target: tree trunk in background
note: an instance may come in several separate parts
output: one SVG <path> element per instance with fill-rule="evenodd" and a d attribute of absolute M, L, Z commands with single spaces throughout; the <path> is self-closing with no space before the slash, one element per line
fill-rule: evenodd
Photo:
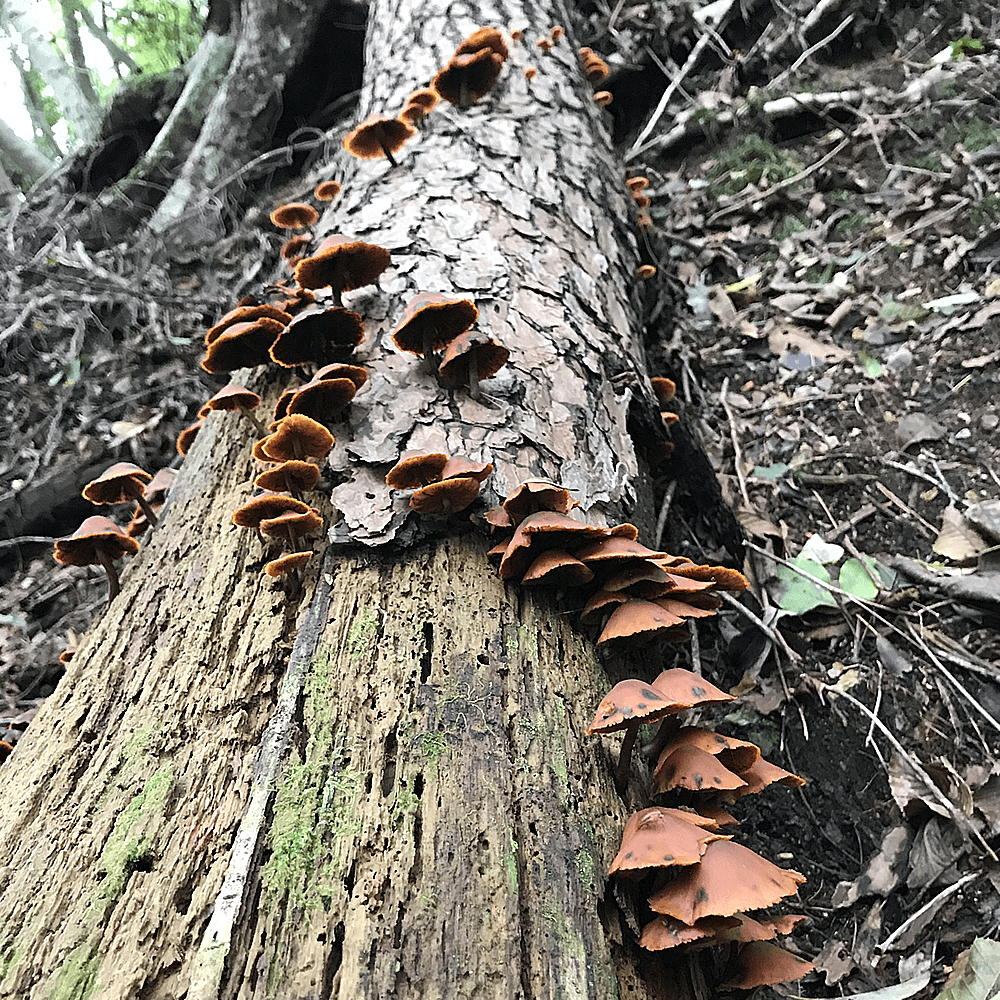
<path fill-rule="evenodd" d="M 2 10 L 3 16 L 28 50 L 30 65 L 38 71 L 51 88 L 77 143 L 84 145 L 91 140 L 96 132 L 101 109 L 96 102 L 96 97 L 92 100 L 81 86 L 77 73 L 73 66 L 67 63 L 45 36 L 45 30 L 36 19 L 37 6 L 29 0 L 5 0 Z"/>
<path fill-rule="evenodd" d="M 24 997 L 179 998 L 590 997 L 652 995 L 623 963 L 617 914 L 605 902 L 604 872 L 617 847 L 626 811 L 611 784 L 607 753 L 583 733 L 608 682 L 590 646 L 551 602 L 501 584 L 482 556 L 487 543 L 467 526 L 427 528 L 384 486 L 384 471 L 405 448 L 431 447 L 494 461 L 491 501 L 530 474 L 559 479 L 575 490 L 590 521 L 651 520 L 626 415 L 653 407 L 637 332 L 628 196 L 569 38 L 542 59 L 530 44 L 514 52 L 497 93 L 464 112 L 446 105 L 401 154 L 399 169 L 337 157 L 328 168 L 346 187 L 316 231 L 343 231 L 391 248 L 394 262 L 379 286 L 348 297 L 367 322 L 366 359 L 372 378 L 337 431 L 332 502 L 318 501 L 333 527 L 299 594 L 289 596 L 259 571 L 268 556 L 255 535 L 229 522 L 256 471 L 244 422 L 235 414 L 213 414 L 186 459 L 165 516 L 127 572 L 121 593 L 83 642 L 62 681 L 4 767 L 4 837 L 0 856 L 0 995 Z M 529 40 L 568 18 L 551 3 L 484 5 L 452 21 L 438 4 L 377 0 L 371 11 L 361 118 L 373 111 L 393 114 L 477 25 L 521 27 Z M 418 362 L 393 351 L 388 334 L 418 290 L 470 295 L 480 307 L 480 327 L 511 348 L 511 361 L 480 402 L 443 390 Z M 272 405 L 288 378 L 272 373 L 252 377 Z M 271 114 L 266 94 L 247 97 L 260 115 Z M 541 71 L 529 88 L 522 68 L 538 59 Z M 223 171 L 229 150 L 205 158 Z"/>
<path fill-rule="evenodd" d="M 41 153 L 35 145 L 24 140 L 0 119 L 0 161 L 4 166 L 16 179 L 20 187 L 27 188 L 36 182 L 53 164 Z"/>

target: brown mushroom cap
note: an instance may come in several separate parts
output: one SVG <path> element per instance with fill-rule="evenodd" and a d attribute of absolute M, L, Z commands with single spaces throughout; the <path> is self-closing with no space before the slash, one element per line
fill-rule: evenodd
<path fill-rule="evenodd" d="M 88 483 L 82 491 L 82 496 L 92 503 L 100 505 L 110 505 L 131 501 L 144 496 L 145 486 L 152 478 L 151 474 L 131 463 L 121 462 L 113 465 L 107 469 L 96 479 Z"/>
<path fill-rule="evenodd" d="M 667 566 L 667 572 L 676 577 L 682 577 L 693 581 L 713 583 L 715 589 L 737 591 L 748 590 L 749 584 L 745 576 L 738 571 L 727 567 L 706 565 Z"/>
<path fill-rule="evenodd" d="M 232 516 L 232 524 L 241 527 L 259 528 L 262 521 L 274 519 L 286 512 L 305 513 L 310 513 L 313 509 L 302 501 L 290 496 L 267 493 L 253 498 L 236 510 Z"/>
<path fill-rule="evenodd" d="M 510 354 L 509 350 L 498 342 L 480 331 L 468 330 L 456 337 L 448 344 L 438 371 L 442 384 L 447 387 L 454 388 L 468 384 L 473 364 L 477 382 L 492 377 L 506 364 Z"/>
<path fill-rule="evenodd" d="M 588 626 L 598 624 L 605 615 L 624 602 L 628 598 L 622 593 L 602 589 L 595 592 L 587 601 L 582 610 L 579 617 L 581 624 Z"/>
<path fill-rule="evenodd" d="M 597 641 L 598 646 L 614 640 L 623 640 L 632 645 L 644 645 L 654 640 L 662 640 L 676 637 L 675 627 L 683 623 L 683 619 L 652 602 L 630 599 L 619 605 L 612 614 Z"/>
<path fill-rule="evenodd" d="M 545 585 L 553 587 L 570 587 L 584 585 L 593 580 L 593 571 L 583 563 L 568 553 L 557 550 L 549 550 L 542 553 L 533 561 L 521 579 L 521 583 L 526 586 L 534 586 Z"/>
<path fill-rule="evenodd" d="M 455 55 L 474 54 L 486 47 L 501 57 L 504 62 L 509 56 L 509 50 L 501 31 L 495 27 L 483 26 L 470 33 L 456 48 Z"/>
<path fill-rule="evenodd" d="M 355 382 L 347 378 L 314 380 L 304 385 L 292 394 L 287 406 L 287 414 L 302 414 L 321 422 L 332 422 L 339 418 L 356 394 Z"/>
<path fill-rule="evenodd" d="M 257 452 L 258 448 L 265 461 L 280 462 L 296 459 L 300 460 L 308 456 L 319 458 L 325 457 L 333 447 L 335 438 L 324 426 L 315 420 L 302 414 L 289 414 L 277 422 L 275 432 L 256 443 L 254 457 L 258 457 Z"/>
<path fill-rule="evenodd" d="M 480 484 L 478 480 L 472 477 L 454 477 L 449 479 L 429 484 L 417 490 L 410 498 L 410 508 L 420 513 L 444 515 L 463 510 L 473 503 L 479 494 Z"/>
<path fill-rule="evenodd" d="M 405 106 L 419 108 L 425 114 L 437 106 L 440 101 L 440 96 L 436 91 L 430 88 L 420 88 L 409 95 L 406 99 Z"/>
<path fill-rule="evenodd" d="M 678 787 L 696 791 L 722 791 L 746 787 L 746 782 L 730 770 L 714 755 L 694 745 L 668 746 L 661 757 L 654 772 L 654 778 L 657 791 L 663 793 Z"/>
<path fill-rule="evenodd" d="M 360 159 L 372 159 L 385 157 L 398 152 L 409 138 L 416 134 L 412 126 L 401 120 L 377 115 L 372 115 L 345 136 L 341 145 L 347 152 Z"/>
<path fill-rule="evenodd" d="M 573 553 L 588 541 L 608 535 L 608 529 L 590 525 L 562 514 L 546 511 L 539 511 L 525 517 L 520 523 L 509 543 L 499 569 L 499 576 L 504 580 L 520 578 L 531 563 L 543 551 L 554 548 Z"/>
<path fill-rule="evenodd" d="M 705 703 L 721 703 L 733 701 L 734 697 L 709 682 L 700 675 L 682 668 L 672 668 L 663 671 L 652 681 L 652 686 L 665 696 L 680 706 L 688 708 Z"/>
<path fill-rule="evenodd" d="M 264 318 L 274 320 L 283 326 L 292 321 L 292 315 L 288 312 L 273 305 L 263 304 L 250 306 L 238 307 L 225 314 L 222 318 L 207 331 L 205 338 L 206 347 L 211 343 L 223 332 L 230 327 L 238 323 L 248 323 Z"/>
<path fill-rule="evenodd" d="M 593 567 L 607 567 L 612 563 L 616 564 L 615 569 L 619 569 L 619 564 L 627 564 L 664 555 L 622 535 L 618 535 L 603 539 L 581 549 L 577 554 L 580 559 Z"/>
<path fill-rule="evenodd" d="M 644 871 L 652 868 L 695 865 L 700 861 L 709 843 L 729 838 L 715 832 L 713 822 L 693 813 L 674 808 L 651 807 L 630 815 L 624 830 L 620 849 L 609 869 L 609 874 Z"/>
<path fill-rule="evenodd" d="M 659 915 L 642 928 L 639 945 L 645 950 L 654 951 L 664 950 L 698 941 L 708 939 L 708 943 L 716 944 L 716 933 L 738 925 L 737 917 L 713 917 L 705 918 L 690 926 L 665 915 Z"/>
<path fill-rule="evenodd" d="M 145 488 L 145 497 L 151 504 L 162 504 L 166 497 L 167 492 L 173 485 L 179 473 L 176 469 L 166 467 L 157 471 Z"/>
<path fill-rule="evenodd" d="M 741 778 L 746 782 L 746 787 L 740 788 L 731 793 L 729 798 L 734 799 L 750 794 L 756 794 L 771 784 L 776 783 L 786 787 L 799 787 L 806 784 L 805 779 L 774 764 L 760 757 L 747 768 L 742 769 L 739 773 Z"/>
<path fill-rule="evenodd" d="M 387 249 L 335 233 L 320 244 L 315 255 L 305 258 L 297 265 L 294 273 L 295 279 L 302 288 L 309 289 L 330 287 L 336 295 L 374 283 L 391 263 L 391 255 Z"/>
<path fill-rule="evenodd" d="M 390 488 L 399 490 L 420 488 L 441 480 L 443 471 L 449 459 L 445 453 L 432 453 L 418 452 L 404 455 L 386 475 L 386 483 Z"/>
<path fill-rule="evenodd" d="M 255 486 L 269 491 L 278 492 L 286 490 L 297 492 L 306 492 L 314 488 L 320 477 L 320 469 L 315 463 L 297 460 L 290 460 L 276 465 L 258 476 L 255 480 Z"/>
<path fill-rule="evenodd" d="M 264 534 L 271 536 L 287 537 L 289 529 L 297 535 L 304 535 L 314 533 L 323 527 L 323 519 L 317 511 L 311 509 L 305 512 L 290 510 L 282 513 L 272 518 L 265 518 L 260 521 L 258 528 Z"/>
<path fill-rule="evenodd" d="M 297 229 L 312 225 L 319 219 L 319 214 L 316 209 L 305 203 L 288 203 L 279 206 L 273 210 L 270 216 L 271 222 L 277 227 L 287 229 Z"/>
<path fill-rule="evenodd" d="M 759 941 L 745 944 L 728 967 L 726 980 L 720 984 L 720 989 L 750 989 L 761 986 L 795 981 L 815 969 L 814 964 L 798 957 L 778 946 L 768 942 Z"/>
<path fill-rule="evenodd" d="M 230 383 L 207 401 L 199 412 L 199 417 L 206 417 L 210 411 L 235 411 L 255 408 L 261 403 L 261 397 L 257 394 L 236 383 Z"/>
<path fill-rule="evenodd" d="M 478 309 L 471 299 L 454 299 L 434 293 L 421 293 L 414 297 L 407 306 L 402 320 L 392 334 L 393 343 L 400 350 L 423 356 L 427 344 L 433 352 L 440 350 L 474 324 L 478 316 Z"/>
<path fill-rule="evenodd" d="M 797 893 L 799 885 L 805 882 L 805 877 L 795 871 L 780 868 L 747 848 L 728 840 L 715 840 L 707 846 L 699 864 L 683 872 L 648 901 L 654 912 L 663 913 L 689 924 L 707 916 L 730 916 L 739 911 L 754 910 L 770 906 L 782 898 Z"/>
<path fill-rule="evenodd" d="M 67 538 L 56 540 L 54 547 L 54 559 L 61 564 L 78 566 L 103 565 L 106 559 L 115 560 L 127 554 L 135 554 L 139 549 L 139 543 L 128 535 L 117 525 L 106 517 L 98 515 L 86 518 L 73 534 Z"/>
<path fill-rule="evenodd" d="M 327 201 L 331 200 L 341 193 L 342 187 L 341 183 L 335 180 L 328 180 L 318 184 L 314 191 L 314 197 L 318 200 L 323 201 Z"/>
<path fill-rule="evenodd" d="M 336 363 L 319 368 L 313 377 L 313 381 L 328 379 L 347 378 L 354 382 L 356 389 L 360 389 L 370 380 L 366 369 L 356 365 Z"/>
<path fill-rule="evenodd" d="M 652 377 L 651 382 L 658 403 L 661 408 L 665 408 L 676 395 L 676 385 L 671 379 L 664 377 Z"/>
<path fill-rule="evenodd" d="M 332 307 L 327 309 L 309 309 L 300 313 L 283 330 L 271 346 L 269 353 L 272 360 L 284 367 L 295 367 L 310 363 L 325 365 L 339 357 L 343 357 L 364 340 L 364 324 L 359 313 L 340 307 Z"/>
<path fill-rule="evenodd" d="M 180 432 L 176 440 L 176 450 L 179 455 L 185 456 L 189 450 L 203 425 L 203 420 L 199 419 L 186 427 Z"/>
<path fill-rule="evenodd" d="M 277 578 L 303 566 L 312 555 L 312 551 L 301 551 L 283 555 L 265 564 L 264 573 L 271 577 Z"/>
<path fill-rule="evenodd" d="M 312 237 L 307 234 L 300 234 L 292 237 L 283 244 L 280 251 L 282 259 L 289 261 L 295 258 L 300 259 L 301 254 L 312 241 Z"/>
<path fill-rule="evenodd" d="M 200 366 L 206 371 L 213 374 L 231 372 L 243 367 L 253 367 L 270 362 L 269 348 L 286 327 L 274 319 L 263 317 L 251 322 L 243 322 L 234 324 L 223 331 L 208 345 Z"/>
<path fill-rule="evenodd" d="M 693 726 L 684 726 L 672 735 L 661 756 L 661 761 L 672 752 L 683 747 L 693 747 L 718 757 L 721 763 L 732 772 L 739 774 L 751 767 L 761 756 L 760 749 L 752 743 Z"/>
<path fill-rule="evenodd" d="M 492 474 L 494 467 L 491 463 L 476 462 L 464 456 L 452 456 L 448 460 L 441 472 L 441 479 L 446 479 L 458 477 L 473 477 L 481 484 Z"/>
<path fill-rule="evenodd" d="M 636 176 L 626 180 L 626 185 L 631 192 L 643 191 L 649 184 L 648 178 L 644 176 Z"/>
<path fill-rule="evenodd" d="M 454 55 L 445 67 L 436 74 L 432 81 L 432 86 L 444 100 L 461 107 L 465 107 L 484 96 L 493 88 L 504 63 L 504 58 L 487 45 L 474 52 Z"/>
<path fill-rule="evenodd" d="M 577 505 L 568 490 L 556 484 L 541 480 L 527 480 L 519 485 L 503 502 L 502 507 L 515 527 L 530 514 L 542 511 L 566 514 Z"/>
<path fill-rule="evenodd" d="M 617 683 L 600 703 L 593 721 L 586 731 L 587 735 L 606 734 L 627 728 L 638 722 L 648 723 L 679 712 L 692 706 L 676 702 L 644 681 L 630 679 Z"/>

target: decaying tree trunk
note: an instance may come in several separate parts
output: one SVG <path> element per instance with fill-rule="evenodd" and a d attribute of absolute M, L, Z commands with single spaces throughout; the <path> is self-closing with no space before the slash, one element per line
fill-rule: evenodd
<path fill-rule="evenodd" d="M 391 248 L 394 264 L 381 283 L 348 299 L 365 316 L 370 383 L 353 403 L 329 465 L 338 486 L 319 504 L 334 527 L 300 590 L 287 592 L 259 572 L 268 555 L 255 534 L 229 522 L 255 474 L 245 422 L 235 414 L 213 414 L 189 454 L 162 520 L 126 574 L 122 592 L 81 645 L 65 677 L 4 767 L 4 839 L 0 845 L 0 995 L 23 997 L 178 998 L 593 997 L 652 995 L 619 961 L 618 918 L 605 908 L 604 872 L 617 846 L 626 811 L 612 788 L 606 751 L 583 734 L 608 681 L 590 646 L 553 602 L 501 584 L 483 558 L 486 541 L 464 521 L 428 529 L 384 485 L 384 472 L 404 448 L 434 447 L 495 462 L 490 501 L 528 475 L 554 477 L 574 489 L 588 520 L 648 522 L 638 454 L 625 426 L 629 407 L 652 407 L 637 332 L 628 197 L 572 46 L 566 39 L 544 58 L 530 87 L 522 69 L 540 57 L 532 45 L 515 51 L 496 94 L 464 111 L 446 105 L 402 154 L 399 168 L 337 158 L 329 169 L 346 187 L 316 232 L 344 231 Z M 484 5 L 452 20 L 441 5 L 380 0 L 371 11 L 363 111 L 393 112 L 478 24 L 521 27 L 529 40 L 567 19 L 550 3 Z M 418 290 L 470 295 L 480 307 L 480 326 L 511 348 L 511 361 L 480 401 L 442 389 L 419 362 L 394 352 L 387 334 Z M 253 376 L 273 404 L 284 376 Z"/>

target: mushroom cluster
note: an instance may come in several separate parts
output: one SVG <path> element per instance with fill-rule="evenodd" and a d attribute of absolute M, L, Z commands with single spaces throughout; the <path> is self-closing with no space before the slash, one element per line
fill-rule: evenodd
<path fill-rule="evenodd" d="M 133 517 L 126 531 L 107 517 L 98 515 L 86 518 L 71 536 L 56 541 L 53 554 L 56 561 L 65 565 L 86 566 L 100 566 L 105 570 L 109 585 L 109 604 L 120 591 L 117 562 L 126 555 L 134 555 L 139 549 L 138 537 L 149 527 L 157 525 L 157 518 L 176 473 L 170 469 L 162 469 L 154 476 L 132 463 L 120 462 L 112 465 L 83 488 L 82 496 L 97 506 L 114 506 L 127 503 L 136 505 Z"/>
<path fill-rule="evenodd" d="M 501 31 L 491 27 L 482 27 L 475 30 L 461 42 L 448 62 L 435 76 L 431 85 L 442 99 L 461 108 L 467 108 L 492 90 L 509 55 L 509 49 Z"/>
<path fill-rule="evenodd" d="M 408 506 L 419 513 L 443 516 L 466 509 L 478 497 L 481 485 L 493 471 L 493 464 L 473 461 L 463 456 L 451 456 L 438 452 L 411 452 L 405 454 L 386 476 L 386 483 L 392 489 L 400 491 L 412 491 Z"/>
<path fill-rule="evenodd" d="M 495 375 L 509 359 L 509 351 L 496 340 L 472 328 L 480 313 L 473 301 L 467 298 L 455 299 L 436 293 L 420 293 L 409 302 L 401 320 L 392 333 L 393 344 L 401 351 L 424 358 L 431 371 L 436 370 L 442 384 L 451 389 L 466 385 L 473 399 L 479 397 L 479 382 Z M 438 360 L 439 351 L 444 355 Z"/>

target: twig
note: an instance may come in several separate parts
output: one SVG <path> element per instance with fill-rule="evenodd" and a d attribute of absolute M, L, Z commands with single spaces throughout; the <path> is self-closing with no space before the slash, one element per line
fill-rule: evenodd
<path fill-rule="evenodd" d="M 654 534 L 654 545 L 657 549 L 661 546 L 666 523 L 672 503 L 677 484 L 676 480 L 672 480 L 666 488 L 660 508 Z"/>
<path fill-rule="evenodd" d="M 0 539 L 0 549 L 15 547 L 24 544 L 52 544 L 60 539 L 47 536 L 31 536 L 20 536 L 4 539 Z"/>
<path fill-rule="evenodd" d="M 911 925 L 918 921 L 924 914 L 940 905 L 951 895 L 963 886 L 979 876 L 977 871 L 964 876 L 956 882 L 943 890 L 901 924 L 884 942 L 875 946 L 877 950 L 883 952 L 889 949 L 895 941 L 905 933 Z"/>
<path fill-rule="evenodd" d="M 652 115 L 626 155 L 627 156 L 637 153 L 640 147 L 656 126 L 665 111 L 670 100 L 684 78 L 695 66 L 712 36 L 712 32 L 706 29 L 698 40 L 684 64 L 665 90 Z"/>
<path fill-rule="evenodd" d="M 802 64 L 815 53 L 823 48 L 847 28 L 855 19 L 855 14 L 849 14 L 831 33 L 805 50 L 801 54 L 790 67 L 781 73 L 768 84 L 769 88 L 776 90 L 783 81 L 797 71 Z"/>
<path fill-rule="evenodd" d="M 890 490 L 880 482 L 876 482 L 875 487 L 893 503 L 899 507 L 902 511 L 919 522 L 919 524 L 930 531 L 931 537 L 935 537 L 938 533 L 937 529 L 916 512 L 914 511 Z"/>
<path fill-rule="evenodd" d="M 742 469 L 742 452 L 736 427 L 734 413 L 727 399 L 727 394 L 729 383 L 728 375 L 724 380 L 721 388 L 720 399 L 728 420 L 731 439 L 734 450 L 734 462 L 736 474 L 742 496 L 748 509 L 752 507 L 747 488 L 745 476 Z"/>
<path fill-rule="evenodd" d="M 54 293 L 37 298 L 33 298 L 29 301 L 11 324 L 0 332 L 0 346 L 15 333 L 20 329 L 34 311 L 46 306 L 55 300 L 58 296 Z"/>
<path fill-rule="evenodd" d="M 871 719 L 896 752 L 914 771 L 922 780 L 930 797 L 936 801 L 959 828 L 971 834 L 980 844 L 994 862 L 1000 860 L 978 831 L 970 827 L 967 819 L 947 797 L 938 788 L 920 764 L 902 745 L 887 726 L 866 706 L 847 692 L 829 684 L 820 684 L 819 687 L 832 695 L 842 697 Z"/>
<path fill-rule="evenodd" d="M 747 608 L 737 599 L 730 594 L 723 591 L 717 591 L 713 593 L 726 604 L 735 610 L 757 627 L 761 632 L 785 653 L 791 663 L 796 664 L 801 663 L 802 657 L 788 645 L 783 636 L 775 629 L 768 625 L 760 618 Z"/>

